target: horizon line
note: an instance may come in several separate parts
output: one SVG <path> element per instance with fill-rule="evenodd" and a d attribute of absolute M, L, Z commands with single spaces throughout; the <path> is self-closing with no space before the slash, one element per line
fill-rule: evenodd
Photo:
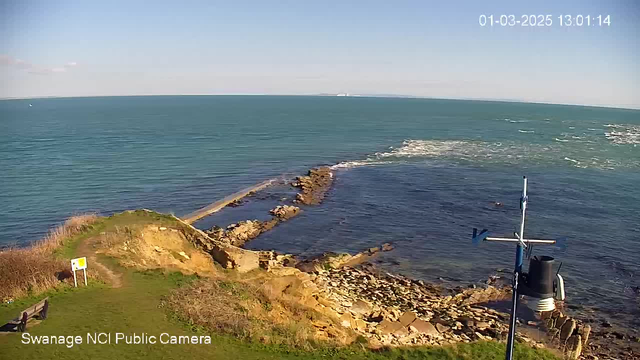
<path fill-rule="evenodd" d="M 217 94 L 203 93 L 201 94 L 147 94 L 97 95 L 79 96 L 75 95 L 65 96 L 37 96 L 15 97 L 1 97 L 0 101 L 15 100 L 50 99 L 65 98 L 63 99 L 82 98 L 126 97 L 183 96 L 289 96 L 312 97 L 321 97 L 384 98 L 438 100 L 468 101 L 491 102 L 517 103 L 545 105 L 574 106 L 636 111 L 640 110 L 640 104 L 635 107 L 627 107 L 635 105 L 599 105 L 571 103 L 563 103 L 532 101 L 513 99 L 474 98 L 457 98 L 431 97 L 415 95 L 387 94 L 369 94 L 329 93 L 297 94 L 289 94 L 239 93 Z M 338 94 L 347 94 L 340 96 Z"/>

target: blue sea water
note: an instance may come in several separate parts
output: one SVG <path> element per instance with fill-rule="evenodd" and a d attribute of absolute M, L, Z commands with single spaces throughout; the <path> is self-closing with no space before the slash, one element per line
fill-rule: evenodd
<path fill-rule="evenodd" d="M 245 187 L 270 178 L 304 173 L 309 167 L 326 164 L 334 166 L 336 180 L 323 205 L 305 208 L 303 214 L 254 240 L 249 247 L 310 255 L 325 251 L 358 251 L 392 241 L 397 249 L 383 256 L 381 265 L 417 278 L 464 283 L 484 279 L 500 268 L 512 267 L 514 246 L 489 244 L 471 247 L 470 238 L 471 227 L 486 227 L 498 234 L 512 234 L 519 222 L 519 202 L 523 174 L 530 178 L 529 209 L 525 235 L 536 238 L 567 236 L 568 249 L 536 247 L 533 253 L 553 255 L 561 261 L 570 303 L 583 305 L 622 323 L 639 326 L 640 248 L 640 111 L 572 106 L 448 100 L 347 97 L 233 96 L 159 96 L 14 100 L 0 101 L 0 245 L 26 245 L 72 214 L 90 211 L 107 214 L 127 209 L 146 208 L 183 215 Z M 245 207 L 228 208 L 195 224 L 202 228 L 254 217 L 266 217 L 268 208 L 282 197 L 292 197 L 292 189 L 277 187 L 260 194 Z"/>

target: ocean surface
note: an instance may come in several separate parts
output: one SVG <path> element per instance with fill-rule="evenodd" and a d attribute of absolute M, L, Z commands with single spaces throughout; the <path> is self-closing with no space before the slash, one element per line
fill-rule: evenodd
<path fill-rule="evenodd" d="M 303 214 L 250 243 L 248 247 L 311 255 L 326 251 L 358 251 L 390 241 L 397 249 L 381 257 L 381 266 L 421 279 L 456 284 L 482 281 L 501 268 L 512 269 L 515 249 L 512 245 L 485 243 L 475 247 L 471 244 L 471 227 L 488 228 L 495 234 L 510 235 L 519 224 L 519 202 L 523 174 L 529 177 L 529 204 L 525 234 L 531 238 L 567 237 L 567 249 L 538 245 L 533 254 L 554 256 L 562 265 L 569 304 L 579 305 L 597 315 L 631 327 L 640 327 L 640 146 L 640 111 L 570 106 L 497 102 L 355 97 L 217 96 L 162 96 L 12 100 L 0 101 L 0 245 L 27 245 L 73 214 L 88 212 L 107 214 L 127 209 L 146 208 L 183 215 L 248 186 L 272 178 L 289 178 L 305 172 L 309 167 L 326 164 L 335 168 L 336 180 L 323 205 L 304 208 Z M 244 207 L 228 208 L 195 224 L 202 229 L 250 218 L 267 218 L 267 211 L 283 197 L 292 198 L 295 191 L 286 186 L 274 186 L 249 199 Z"/>

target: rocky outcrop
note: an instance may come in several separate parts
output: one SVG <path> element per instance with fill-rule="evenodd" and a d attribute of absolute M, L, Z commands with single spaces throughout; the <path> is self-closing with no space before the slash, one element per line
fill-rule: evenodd
<path fill-rule="evenodd" d="M 297 194 L 295 202 L 307 205 L 315 205 L 320 203 L 333 182 L 333 175 L 329 167 L 322 167 L 309 170 L 308 176 L 298 176 L 292 185 L 301 189 L 300 193 Z"/>
<path fill-rule="evenodd" d="M 320 270 L 337 269 L 347 266 L 353 267 L 357 265 L 362 264 L 371 260 L 377 256 L 381 252 L 389 251 L 393 250 L 393 246 L 389 243 L 385 243 L 378 247 L 373 247 L 365 251 L 352 255 L 345 253 L 328 252 L 316 257 L 312 257 L 298 262 L 295 265 L 296 268 L 306 272 L 312 272 Z"/>
<path fill-rule="evenodd" d="M 269 221 L 249 220 L 241 221 L 237 223 L 231 224 L 224 229 L 220 227 L 215 226 L 205 232 L 209 237 L 216 241 L 235 246 L 241 247 L 247 242 L 254 239 L 264 232 L 270 230 L 278 224 L 288 220 L 300 213 L 300 208 L 293 206 L 283 205 L 285 206 L 278 206 L 269 212 L 275 216 Z"/>
<path fill-rule="evenodd" d="M 183 226 L 181 230 L 187 240 L 195 246 L 209 253 L 215 261 L 219 263 L 224 268 L 231 269 L 235 269 L 241 272 L 246 272 L 259 268 L 259 253 L 254 251 L 246 250 L 220 241 L 212 238 L 206 233 L 192 226 L 179 218 L 175 217 Z"/>
<path fill-rule="evenodd" d="M 241 247 L 247 242 L 257 237 L 262 231 L 262 222 L 255 220 L 246 220 L 230 225 L 225 229 L 215 226 L 206 232 L 210 237 L 217 241 L 218 241 L 235 246 Z"/>
<path fill-rule="evenodd" d="M 212 244 L 208 251 L 212 256 L 214 260 L 220 264 L 224 268 L 231 269 L 235 269 L 240 272 L 247 272 L 255 269 L 259 267 L 259 256 L 258 252 L 242 249 L 234 246 L 217 244 Z"/>
<path fill-rule="evenodd" d="M 300 213 L 300 208 L 295 206 L 283 205 L 279 206 L 278 206 L 270 211 L 271 214 L 281 221 L 285 221 L 290 219 L 296 216 Z"/>
<path fill-rule="evenodd" d="M 552 312 L 542 313 L 541 316 L 545 323 L 547 331 L 552 340 L 552 344 L 563 350 L 566 358 L 571 359 L 638 359 L 640 346 L 636 338 L 635 340 L 622 329 L 615 328 L 605 320 L 600 326 L 594 323 L 588 323 L 568 316 L 558 309 Z"/>

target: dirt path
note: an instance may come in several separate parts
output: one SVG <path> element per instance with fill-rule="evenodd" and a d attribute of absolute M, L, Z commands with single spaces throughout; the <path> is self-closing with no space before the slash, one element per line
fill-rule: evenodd
<path fill-rule="evenodd" d="M 109 284 L 114 288 L 118 288 L 122 286 L 122 274 L 117 273 L 99 261 L 96 255 L 95 246 L 96 238 L 92 237 L 81 241 L 78 246 L 76 252 L 80 256 L 86 256 L 87 260 L 88 268 L 98 273 L 100 278 Z"/>

